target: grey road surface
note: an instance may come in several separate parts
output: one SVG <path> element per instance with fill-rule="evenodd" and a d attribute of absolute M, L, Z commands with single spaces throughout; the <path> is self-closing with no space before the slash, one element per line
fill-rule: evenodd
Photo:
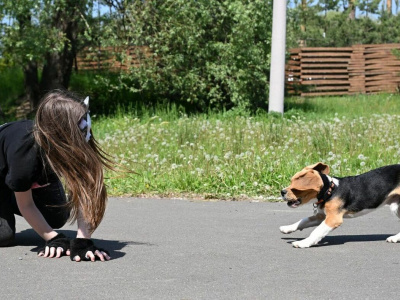
<path fill-rule="evenodd" d="M 93 237 L 98 245 L 109 250 L 113 259 L 108 262 L 71 262 L 68 257 L 49 259 L 37 257 L 36 249 L 42 242 L 21 217 L 17 221 L 17 247 L 0 248 L 1 258 L 0 266 L 1 299 L 208 299 L 399 299 L 400 244 L 385 243 L 386 237 L 400 232 L 400 224 L 387 207 L 357 219 L 345 220 L 343 226 L 321 241 L 322 245 L 308 249 L 295 249 L 289 242 L 307 237 L 311 229 L 283 236 L 278 229 L 280 225 L 290 224 L 312 213 L 311 205 L 292 210 L 283 203 L 241 202 L 212 202 L 159 199 L 114 198 L 110 200 L 104 220 Z M 74 237 L 75 227 L 68 225 L 60 230 L 66 235 Z"/>

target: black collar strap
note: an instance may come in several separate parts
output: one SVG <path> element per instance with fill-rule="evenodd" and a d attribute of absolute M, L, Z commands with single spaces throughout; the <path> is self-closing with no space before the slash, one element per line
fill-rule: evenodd
<path fill-rule="evenodd" d="M 324 175 L 326 174 L 319 173 L 324 184 L 321 190 L 317 196 L 318 201 L 314 204 L 317 205 L 318 205 L 327 201 L 331 196 L 333 192 L 333 191 L 336 187 L 335 183 L 333 181 L 329 181 L 328 176 Z"/>

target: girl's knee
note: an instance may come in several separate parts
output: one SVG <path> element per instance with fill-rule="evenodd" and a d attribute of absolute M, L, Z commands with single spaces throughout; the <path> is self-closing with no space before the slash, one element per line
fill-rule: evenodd
<path fill-rule="evenodd" d="M 61 211 L 63 212 L 58 212 L 58 213 L 51 216 L 51 218 L 48 218 L 47 221 L 50 226 L 54 229 L 58 229 L 64 226 L 67 222 L 70 214 L 69 211 Z"/>
<path fill-rule="evenodd" d="M 0 247 L 8 246 L 14 242 L 15 233 L 15 229 L 11 228 L 7 221 L 5 219 L 1 218 L 0 219 Z"/>

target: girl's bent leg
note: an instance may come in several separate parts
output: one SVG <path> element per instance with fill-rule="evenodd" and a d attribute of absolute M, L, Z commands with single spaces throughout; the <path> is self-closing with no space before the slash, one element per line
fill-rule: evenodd
<path fill-rule="evenodd" d="M 10 246 L 10 245 L 14 244 L 15 236 L 15 217 L 13 211 L 12 205 L 13 197 L 13 192 L 5 186 L 0 185 L 0 247 Z"/>
<path fill-rule="evenodd" d="M 5 247 L 13 245 L 15 240 L 15 231 L 9 223 L 10 223 L 7 219 L 0 217 L 0 247 Z M 13 216 L 12 216 L 13 218 L 15 217 Z"/>

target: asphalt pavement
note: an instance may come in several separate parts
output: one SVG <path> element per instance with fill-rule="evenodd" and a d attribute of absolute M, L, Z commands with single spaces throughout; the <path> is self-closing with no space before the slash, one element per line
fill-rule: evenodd
<path fill-rule="evenodd" d="M 1 299 L 179 299 L 183 300 L 200 299 L 398 299 L 399 292 L 400 244 L 385 243 L 386 237 L 400 232 L 400 222 L 386 207 L 362 217 L 346 220 L 341 227 L 322 240 L 321 245 L 307 249 L 292 248 L 290 242 L 307 237 L 311 229 L 287 235 L 280 234 L 279 226 L 291 224 L 312 213 L 312 205 L 290 210 L 285 203 L 205 201 L 158 199 L 114 198 L 109 200 L 105 219 L 92 237 L 98 246 L 109 250 L 113 260 L 106 262 L 71 262 L 68 256 L 56 260 L 36 256 L 37 246 L 44 244 L 22 218 L 17 219 L 17 246 L 0 249 L 2 258 L 0 263 Z M 75 233 L 75 225 L 69 225 L 59 230 L 72 238 Z"/>

